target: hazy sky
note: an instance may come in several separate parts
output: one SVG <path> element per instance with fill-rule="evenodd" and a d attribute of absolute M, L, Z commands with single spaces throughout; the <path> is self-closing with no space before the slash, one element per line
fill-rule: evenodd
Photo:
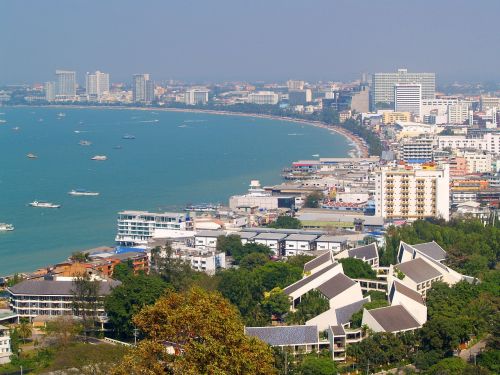
<path fill-rule="evenodd" d="M 150 72 L 155 80 L 178 79 L 191 81 L 242 80 L 285 80 L 289 78 L 312 80 L 344 80 L 357 78 L 361 72 L 391 71 L 406 66 L 409 70 L 437 72 L 439 82 L 458 80 L 481 80 L 500 81 L 500 0 L 183 0 L 176 1 L 122 0 L 18 0 L 12 1 L 0 0 L 0 83 L 40 82 L 52 79 L 56 68 L 76 70 L 81 83 L 86 71 L 98 70 L 110 72 L 112 81 L 129 81 L 133 73 Z"/>

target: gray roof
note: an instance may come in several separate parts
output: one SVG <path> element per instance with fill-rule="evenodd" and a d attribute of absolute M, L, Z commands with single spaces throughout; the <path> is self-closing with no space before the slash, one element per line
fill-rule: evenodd
<path fill-rule="evenodd" d="M 304 272 L 308 272 L 327 262 L 331 261 L 331 255 L 329 251 L 328 251 L 323 254 L 318 256 L 310 261 L 304 264 Z"/>
<path fill-rule="evenodd" d="M 225 231 L 215 230 L 200 230 L 202 231 L 197 231 L 195 236 L 198 237 L 205 237 L 216 238 L 220 236 L 225 236 L 226 234 L 226 232 Z"/>
<path fill-rule="evenodd" d="M 62 295 L 71 296 L 74 285 L 73 281 L 42 280 L 25 280 L 7 289 L 11 294 L 20 295 Z M 110 280 L 106 282 L 99 282 L 100 288 L 100 295 L 107 295 L 111 293 L 111 289 L 121 284 L 121 282 L 113 280 Z"/>
<path fill-rule="evenodd" d="M 446 252 L 435 242 L 434 241 L 430 242 L 413 245 L 412 246 L 427 256 L 437 261 L 445 260 L 446 256 Z"/>
<path fill-rule="evenodd" d="M 421 294 L 409 288 L 398 281 L 394 279 L 393 287 L 396 291 L 406 296 L 423 305 L 424 303 L 423 299 Z M 391 292 L 391 302 L 392 300 L 393 295 Z"/>
<path fill-rule="evenodd" d="M 295 234 L 294 234 L 290 234 L 286 239 L 286 241 L 305 241 L 312 242 L 317 239 L 318 236 L 316 235 Z"/>
<path fill-rule="evenodd" d="M 308 326 L 303 325 L 299 326 L 286 326 L 264 327 L 246 327 L 245 332 L 247 335 L 257 337 L 263 341 L 273 346 L 300 345 L 318 343 L 319 340 L 318 335 L 318 330 L 317 326 Z"/>
<path fill-rule="evenodd" d="M 402 305 L 395 305 L 393 306 L 386 307 L 370 310 L 368 311 L 372 316 L 382 327 L 386 332 L 396 332 L 413 329 L 419 328 L 420 324 L 413 317 Z"/>
<path fill-rule="evenodd" d="M 254 237 L 258 234 L 255 232 L 237 232 L 236 235 L 240 236 L 241 239 L 249 239 Z"/>
<path fill-rule="evenodd" d="M 366 216 L 361 214 L 357 215 L 349 215 L 341 213 L 329 212 L 303 212 L 302 214 L 300 211 L 297 218 L 301 221 L 339 222 L 355 223 L 353 222 L 358 219 L 364 220 L 364 224 L 369 226 L 372 225 L 379 226 L 383 226 L 384 222 L 384 218 L 377 216 Z"/>
<path fill-rule="evenodd" d="M 346 242 L 346 241 L 345 237 L 340 236 L 322 235 L 315 241 L 318 242 L 330 242 L 341 243 Z"/>
<path fill-rule="evenodd" d="M 313 280 L 334 268 L 337 264 L 338 263 L 333 263 L 332 265 L 328 266 L 317 272 L 307 277 L 302 279 L 287 287 L 283 290 L 285 294 L 289 295 L 307 284 Z"/>
<path fill-rule="evenodd" d="M 403 263 L 397 264 L 396 268 L 404 273 L 408 277 L 417 283 L 423 282 L 437 277 L 441 276 L 441 273 L 434 268 L 421 258 L 416 258 L 414 259 Z"/>
<path fill-rule="evenodd" d="M 371 259 L 378 258 L 378 254 L 376 245 L 375 243 L 371 243 L 371 244 L 364 246 L 358 247 L 353 249 L 349 249 L 348 252 L 349 257 L 360 259 L 364 259 L 368 260 Z"/>
<path fill-rule="evenodd" d="M 283 233 L 261 233 L 257 235 L 254 239 L 271 240 L 283 240 L 286 236 L 287 238 L 287 234 Z"/>
<path fill-rule="evenodd" d="M 346 290 L 357 283 L 351 279 L 343 274 L 339 273 L 315 289 L 319 291 L 326 297 L 329 299 L 332 299 Z"/>
<path fill-rule="evenodd" d="M 332 332 L 335 336 L 345 336 L 345 332 L 344 328 L 340 325 L 336 325 L 334 326 L 330 326 L 330 328 Z"/>
<path fill-rule="evenodd" d="M 363 306 L 366 303 L 370 302 L 370 298 L 366 297 L 361 300 L 358 301 L 349 305 L 344 306 L 335 310 L 336 317 L 337 321 L 337 324 L 341 324 L 342 325 L 348 323 L 351 319 L 353 314 L 360 310 Z"/>

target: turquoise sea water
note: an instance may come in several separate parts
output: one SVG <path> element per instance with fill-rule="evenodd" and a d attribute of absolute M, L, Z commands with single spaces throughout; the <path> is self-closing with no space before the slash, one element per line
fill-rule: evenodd
<path fill-rule="evenodd" d="M 0 222 L 12 223 L 16 229 L 12 232 L 0 232 L 0 276 L 17 272 L 30 271 L 65 259 L 73 251 L 104 245 L 113 245 L 117 212 L 125 209 L 148 210 L 181 210 L 188 203 L 220 202 L 226 204 L 230 195 L 246 192 L 250 179 L 259 179 L 263 185 L 280 183 L 280 170 L 295 160 L 312 158 L 313 153 L 326 157 L 345 157 L 350 149 L 347 139 L 326 130 L 291 122 L 236 116 L 173 112 L 107 109 L 6 108 L 0 108 L 0 118 L 7 121 L 0 124 Z M 45 200 L 63 205 L 60 209 L 39 209 L 26 206 L 32 200 Z M 73 197 L 67 194 L 70 189 L 81 188 L 101 192 L 99 197 Z M 103 162 L 89 160 L 93 155 L 107 155 L 108 160 Z M 91 146 L 79 146 L 81 139 L 92 142 Z M 121 139 L 126 134 L 137 136 L 134 140 Z M 27 153 L 37 154 L 37 159 L 26 158 Z M 60 112 L 66 113 L 64 117 L 57 117 Z"/>

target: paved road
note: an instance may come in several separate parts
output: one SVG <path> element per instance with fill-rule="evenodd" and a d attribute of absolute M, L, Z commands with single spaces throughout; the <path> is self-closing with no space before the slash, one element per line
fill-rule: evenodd
<path fill-rule="evenodd" d="M 463 360 L 467 361 L 474 360 L 474 357 L 482 351 L 483 351 L 486 345 L 486 340 L 483 339 L 476 344 L 471 347 L 472 348 L 462 350 L 459 355 Z"/>

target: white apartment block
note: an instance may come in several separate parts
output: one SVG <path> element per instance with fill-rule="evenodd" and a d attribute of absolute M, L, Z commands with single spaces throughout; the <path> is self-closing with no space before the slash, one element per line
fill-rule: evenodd
<path fill-rule="evenodd" d="M 1 325 L 0 326 L 0 365 L 5 364 L 10 362 L 10 357 L 12 354 L 10 342 L 10 331 L 8 327 Z"/>
<path fill-rule="evenodd" d="M 481 151 L 487 151 L 493 154 L 500 154 L 500 134 L 496 133 L 486 133 L 480 138 L 474 138 L 468 137 L 464 135 L 452 136 L 437 136 L 439 149 L 448 148 L 459 150 L 466 149 L 473 149 Z"/>
<path fill-rule="evenodd" d="M 500 108 L 500 97 L 481 96 L 480 101 L 481 112 L 482 111 L 486 111 L 488 109 L 496 108 Z"/>
<path fill-rule="evenodd" d="M 487 173 L 493 171 L 493 159 L 491 153 L 476 152 L 464 151 L 461 156 L 465 158 L 467 162 L 467 173 Z"/>
<path fill-rule="evenodd" d="M 409 163 L 421 163 L 428 162 L 433 160 L 433 140 L 430 138 L 408 138 L 403 141 L 400 147 L 401 159 Z"/>
<path fill-rule="evenodd" d="M 422 110 L 421 108 L 422 104 L 422 85 L 415 83 L 399 83 L 394 86 L 394 106 L 395 112 L 409 112 L 416 116 L 420 117 Z"/>
<path fill-rule="evenodd" d="M 184 99 L 186 105 L 203 105 L 208 103 L 209 93 L 209 91 L 205 89 L 199 89 L 195 88 L 195 89 L 186 90 Z"/>
<path fill-rule="evenodd" d="M 394 103 L 394 88 L 397 83 L 416 83 L 421 84 L 422 94 L 422 99 L 435 99 L 435 73 L 410 73 L 405 69 L 398 69 L 398 71 L 393 73 L 376 73 L 372 75 L 371 107 L 374 109 L 377 103 Z"/>
<path fill-rule="evenodd" d="M 109 93 L 110 89 L 110 83 L 109 74 L 98 71 L 92 73 L 86 73 L 86 93 L 89 99 L 100 99 L 102 95 Z"/>
<path fill-rule="evenodd" d="M 470 103 L 466 102 L 448 106 L 447 115 L 447 122 L 450 124 L 461 124 L 465 123 L 468 119 L 470 110 Z"/>
<path fill-rule="evenodd" d="M 192 236 L 192 222 L 187 214 L 166 212 L 162 213 L 155 213 L 144 211 L 123 211 L 118 213 L 117 228 L 117 233 L 115 240 L 117 244 L 125 246 L 147 245 L 148 241 L 155 238 L 166 238 Z"/>
<path fill-rule="evenodd" d="M 279 101 L 279 96 L 277 93 L 270 91 L 258 91 L 260 92 L 250 93 L 248 96 L 248 102 L 253 104 L 264 105 L 276 105 Z"/>
<path fill-rule="evenodd" d="M 403 219 L 414 220 L 429 217 L 436 217 L 449 220 L 449 165 L 444 165 L 440 167 L 434 166 L 415 166 L 401 165 L 397 167 L 384 167 L 376 173 L 376 216 L 380 216 L 386 219 Z"/>
<path fill-rule="evenodd" d="M 45 99 L 50 102 L 54 101 L 56 97 L 56 83 L 52 81 L 48 81 L 50 82 L 45 82 L 44 88 L 45 92 Z"/>
<path fill-rule="evenodd" d="M 226 260 L 225 253 L 215 251 L 215 247 L 212 249 L 203 249 L 188 247 L 184 243 L 172 242 L 171 245 L 173 252 L 171 255 L 173 258 L 182 260 L 190 264 L 191 268 L 196 271 L 204 272 L 210 275 L 215 275 L 216 271 L 222 268 L 226 268 Z M 165 251 L 159 255 L 162 256 L 166 256 Z"/>
<path fill-rule="evenodd" d="M 76 71 L 70 71 L 56 70 L 56 99 L 63 100 L 75 100 L 76 96 Z"/>

